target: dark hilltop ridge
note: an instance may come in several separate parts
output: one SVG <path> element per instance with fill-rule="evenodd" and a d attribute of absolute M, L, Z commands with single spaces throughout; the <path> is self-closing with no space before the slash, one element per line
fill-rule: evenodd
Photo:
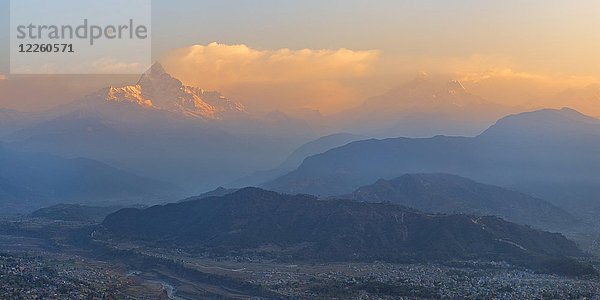
<path fill-rule="evenodd" d="M 210 253 L 214 255 L 250 254 L 283 260 L 312 260 L 329 262 L 360 261 L 417 262 L 459 259 L 500 260 L 531 268 L 538 271 L 571 275 L 595 274 L 593 268 L 580 264 L 571 258 L 585 256 L 575 244 L 560 234 L 545 232 L 505 221 L 496 217 L 479 217 L 467 215 L 437 215 L 424 213 L 397 205 L 381 203 L 363 203 L 347 200 L 320 200 L 312 196 L 302 195 L 285 195 L 256 188 L 245 188 L 234 193 L 219 197 L 211 197 L 143 209 L 123 209 L 106 217 L 102 225 L 106 234 L 114 239 L 142 242 L 158 247 L 175 247 Z"/>

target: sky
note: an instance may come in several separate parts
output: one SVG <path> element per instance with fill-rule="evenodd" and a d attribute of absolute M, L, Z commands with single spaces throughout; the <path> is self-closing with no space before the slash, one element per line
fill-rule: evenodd
<path fill-rule="evenodd" d="M 589 0 L 570 1 L 538 0 L 477 1 L 473 0 L 440 1 L 358 0 L 312 0 L 300 1 L 256 0 L 172 1 L 154 0 L 152 20 L 153 59 L 163 61 L 166 69 L 187 83 L 210 89 L 216 89 L 247 104 L 265 109 L 313 108 L 332 113 L 357 104 L 367 97 L 374 96 L 398 85 L 421 72 L 446 74 L 462 80 L 467 88 L 491 101 L 514 105 L 542 106 L 559 105 L 565 89 L 577 89 L 576 95 L 594 93 L 590 87 L 600 80 L 600 2 Z M 0 85 L 0 106 L 26 110 L 41 109 L 69 101 L 106 83 L 119 84 L 133 79 L 127 76 L 64 76 L 50 79 L 55 85 L 69 87 L 63 96 L 56 92 L 42 100 L 42 95 L 48 95 L 48 77 L 9 76 Z M 600 117 L 600 104 L 589 98 L 580 107 Z M 0 0 L 0 26 L 7 26 L 7 0 Z M 8 62 L 5 54 L 0 60 L 0 74 L 7 74 Z M 6 30 L 0 32 L 0 50 L 7 48 Z M 26 92 L 19 88 L 28 84 L 34 85 Z"/>

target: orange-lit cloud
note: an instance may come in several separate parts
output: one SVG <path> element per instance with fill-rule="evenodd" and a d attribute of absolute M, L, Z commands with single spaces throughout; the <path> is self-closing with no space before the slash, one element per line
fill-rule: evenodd
<path fill-rule="evenodd" d="M 381 73 L 383 77 L 400 77 L 397 72 L 411 72 L 415 74 L 422 71 L 432 74 L 445 74 L 449 78 L 459 79 L 469 91 L 480 96 L 489 101 L 505 105 L 520 107 L 525 110 L 548 107 L 557 108 L 568 106 L 594 116 L 600 116 L 600 95 L 595 87 L 600 86 L 600 77 L 592 75 L 578 74 L 569 74 L 529 69 L 515 62 L 509 57 L 498 55 L 491 55 L 476 54 L 466 57 L 449 57 L 451 58 L 419 56 L 414 57 L 401 55 L 382 58 L 377 72 Z"/>
<path fill-rule="evenodd" d="M 550 74 L 522 71 L 517 71 L 511 67 L 505 67 L 499 66 L 476 72 L 456 72 L 457 78 L 464 82 L 475 86 L 483 84 L 487 82 L 494 82 L 494 84 L 500 84 L 504 83 L 512 86 L 513 88 L 522 86 L 531 92 L 544 93 L 553 93 L 568 88 L 577 88 L 586 86 L 600 82 L 598 77 L 593 76 L 575 75 Z"/>
<path fill-rule="evenodd" d="M 534 73 L 522 71 L 516 71 L 510 68 L 495 68 L 483 72 L 458 74 L 464 85 L 473 92 L 480 95 L 493 102 L 515 106 L 520 106 L 532 109 L 549 107 L 553 108 L 570 107 L 594 116 L 600 116 L 600 101 L 591 99 L 590 90 L 600 82 L 599 78 L 592 76 L 583 76 L 552 74 Z M 565 94 L 567 90 L 571 91 Z"/>
<path fill-rule="evenodd" d="M 372 74 L 379 55 L 379 51 L 355 51 L 346 49 L 330 50 L 314 50 L 310 49 L 294 50 L 289 49 L 267 50 L 254 49 L 244 45 L 228 45 L 213 43 L 206 45 L 197 45 L 169 52 L 161 60 L 168 71 L 188 84 L 219 91 L 246 102 L 251 107 L 266 109 L 281 109 L 301 107 L 309 107 L 327 111 L 337 110 L 340 106 L 359 101 L 359 97 L 353 87 L 345 82 L 353 79 L 366 77 Z"/>
<path fill-rule="evenodd" d="M 0 80 L 2 80 L 6 79 L 6 76 L 2 74 L 0 74 Z"/>
<path fill-rule="evenodd" d="M 139 76 L 135 75 L 11 75 L 0 81 L 0 108 L 8 108 L 25 111 L 38 111 L 48 109 L 80 99 L 86 95 L 109 85 L 118 86 L 135 83 Z"/>

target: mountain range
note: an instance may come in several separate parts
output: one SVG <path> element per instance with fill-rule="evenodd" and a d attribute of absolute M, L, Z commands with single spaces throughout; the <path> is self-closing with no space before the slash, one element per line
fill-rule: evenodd
<path fill-rule="evenodd" d="M 507 188 L 547 200 L 567 211 L 592 216 L 600 211 L 596 195 L 600 194 L 600 160 L 597 156 L 600 146 L 600 121 L 570 109 L 537 111 L 504 117 L 475 137 L 443 136 L 416 138 L 365 139 L 369 136 L 387 135 L 382 132 L 390 128 L 389 135 L 428 135 L 434 133 L 456 133 L 446 117 L 453 116 L 474 132 L 483 125 L 514 108 L 495 105 L 471 93 L 458 81 L 424 75 L 383 95 L 371 98 L 361 106 L 331 117 L 336 123 L 363 128 L 369 135 L 335 134 L 314 140 L 315 134 L 307 123 L 275 110 L 262 116 L 251 112 L 243 105 L 218 93 L 187 85 L 168 74 L 160 64 L 156 64 L 135 83 L 121 87 L 107 87 L 74 102 L 45 112 L 23 113 L 7 110 L 0 110 L 0 134 L 6 151 L 50 156 L 71 161 L 84 158 L 107 168 L 126 174 L 151 182 L 161 182 L 173 188 L 162 189 L 171 199 L 200 193 L 218 186 L 240 187 L 251 185 L 288 193 L 304 193 L 322 196 L 346 195 L 361 187 L 382 179 L 390 179 L 409 173 L 448 173 Z M 4 182 L 2 195 L 6 199 L 25 199 L 48 195 L 46 191 L 32 195 L 22 182 Z M 65 203 L 80 198 L 67 195 Z M 411 128 L 424 128 L 421 134 Z M 436 125 L 429 128 L 421 122 Z"/>
<path fill-rule="evenodd" d="M 597 197 L 600 193 L 600 156 L 600 120 L 583 115 L 573 110 L 565 108 L 560 110 L 548 109 L 505 117 L 477 137 L 460 137 L 438 136 L 431 138 L 395 138 L 379 140 L 375 139 L 354 142 L 308 158 L 296 170 L 263 185 L 268 189 L 289 193 L 304 193 L 326 196 L 347 194 L 364 185 L 370 184 L 380 179 L 389 179 L 410 173 L 448 173 L 470 178 L 477 181 L 509 188 L 548 200 L 564 209 L 592 216 L 600 211 Z"/>

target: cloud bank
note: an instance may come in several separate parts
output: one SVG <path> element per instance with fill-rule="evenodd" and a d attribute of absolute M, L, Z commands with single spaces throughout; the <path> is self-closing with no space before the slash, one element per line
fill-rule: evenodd
<path fill-rule="evenodd" d="M 594 76 L 578 75 L 553 74 L 531 71 L 518 70 L 512 67 L 499 66 L 476 72 L 460 72 L 456 75 L 470 91 L 483 97 L 488 100 L 496 103 L 518 107 L 525 109 L 556 108 L 569 107 L 596 117 L 600 116 L 600 79 Z"/>
<path fill-rule="evenodd" d="M 134 83 L 139 79 L 139 75 L 11 75 L 0 81 L 0 108 L 7 108 L 25 111 L 38 111 L 45 110 L 77 100 L 87 95 L 107 86 L 119 86 Z"/>
<path fill-rule="evenodd" d="M 267 50 L 254 49 L 244 45 L 229 45 L 212 43 L 207 45 L 197 45 L 172 51 L 166 54 L 161 60 L 168 71 L 188 84 L 214 90 L 218 90 L 247 102 L 250 107 L 261 107 L 266 110 L 273 109 L 284 109 L 292 107 L 309 107 L 326 111 L 333 110 L 349 101 L 356 101 L 356 93 L 351 85 L 347 84 L 348 80 L 367 77 L 373 73 L 375 64 L 379 56 L 379 51 L 355 51 L 346 49 L 330 50 L 315 50 L 311 49 L 293 50 L 289 49 Z"/>
<path fill-rule="evenodd" d="M 417 74 L 421 72 L 444 75 L 449 79 L 458 79 L 472 93 L 478 95 L 491 102 L 527 110 L 543 108 L 555 108 L 570 107 L 593 116 L 600 116 L 600 77 L 594 75 L 579 73 L 558 73 L 545 70 L 528 68 L 514 61 L 511 57 L 491 54 L 474 54 L 463 57 L 440 57 L 397 55 L 387 55 L 381 58 L 376 72 L 380 78 L 379 82 L 386 82 L 388 86 L 398 85 L 389 79 L 400 78 L 407 73 Z"/>
<path fill-rule="evenodd" d="M 307 49 L 299 50 L 283 49 L 271 50 L 255 49 L 245 45 L 229 45 L 212 43 L 207 45 L 196 45 L 168 52 L 161 60 L 168 71 L 188 84 L 222 92 L 245 103 L 247 107 L 262 110 L 292 110 L 303 107 L 319 110 L 327 114 L 341 111 L 360 104 L 368 97 L 375 96 L 410 80 L 420 73 L 441 74 L 461 81 L 472 93 L 480 95 L 489 101 L 504 105 L 519 107 L 524 109 L 569 106 L 594 115 L 600 115 L 600 103 L 580 97 L 567 101 L 557 99 L 557 95 L 568 89 L 583 89 L 600 82 L 596 76 L 552 74 L 542 71 L 524 69 L 507 56 L 488 54 L 474 54 L 463 57 L 436 57 L 383 53 L 377 50 L 359 51 L 345 49 L 333 50 L 321 50 Z"/>

